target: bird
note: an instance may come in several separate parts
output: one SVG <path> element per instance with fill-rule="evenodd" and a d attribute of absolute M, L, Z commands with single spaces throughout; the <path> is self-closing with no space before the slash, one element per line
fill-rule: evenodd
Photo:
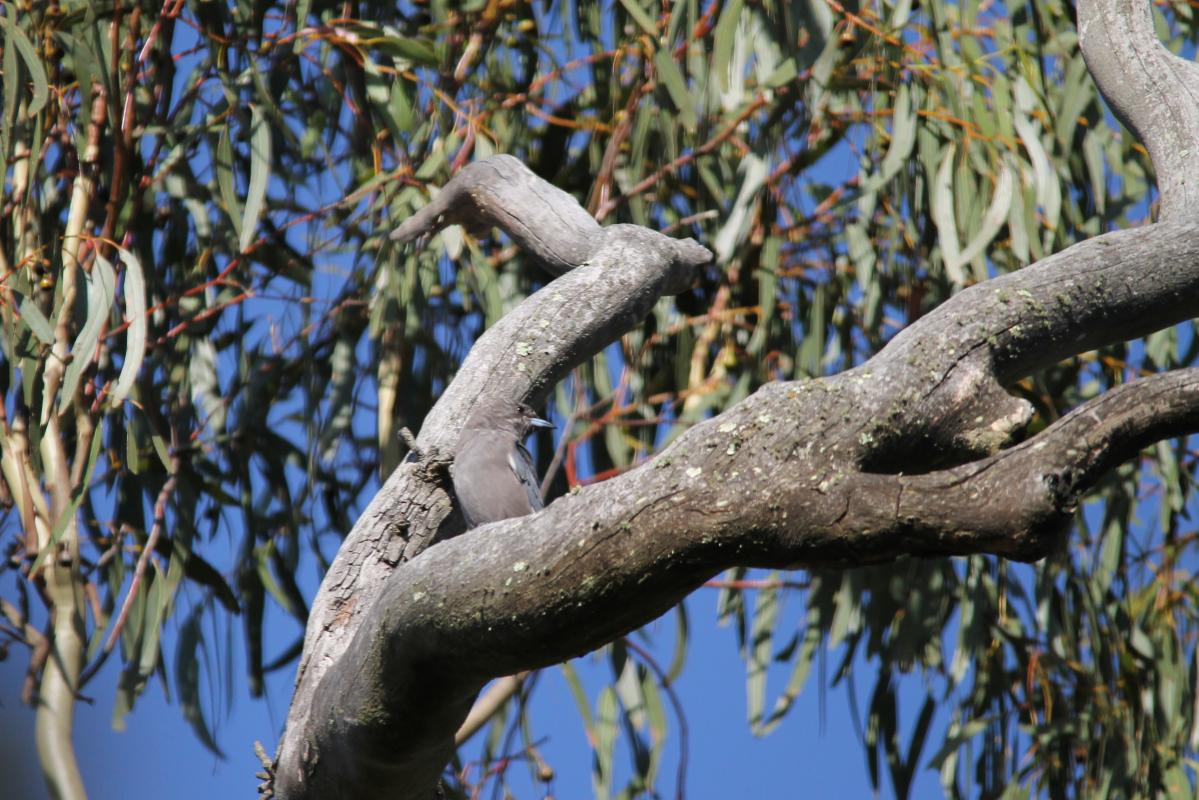
<path fill-rule="evenodd" d="M 483 406 L 474 411 L 464 425 L 456 451 L 452 469 L 452 482 L 468 529 L 499 520 L 531 514 L 543 508 L 536 471 L 530 454 L 522 444 L 533 428 L 554 428 L 552 424 L 538 417 L 535 411 L 525 403 L 518 403 L 498 410 L 493 406 Z"/>

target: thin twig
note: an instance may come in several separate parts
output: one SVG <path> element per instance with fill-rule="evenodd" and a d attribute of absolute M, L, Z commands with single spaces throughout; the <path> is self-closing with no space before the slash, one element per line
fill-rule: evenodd
<path fill-rule="evenodd" d="M 476 701 L 455 736 L 455 744 L 460 747 L 497 713 L 509 699 L 519 691 L 530 672 L 526 671 L 498 679 Z"/>
<path fill-rule="evenodd" d="M 750 590 L 760 590 L 785 588 L 790 589 L 806 590 L 811 587 L 808 581 L 796 581 L 772 579 L 761 580 L 755 579 L 727 580 L 719 579 L 714 579 L 706 582 L 702 585 L 707 588 Z"/>
<path fill-rule="evenodd" d="M 544 477 L 540 486 L 540 494 L 543 501 L 546 499 L 551 485 L 561 464 L 570 441 L 570 433 L 579 417 L 579 411 L 576 409 L 571 412 L 564 424 L 560 438 L 550 463 L 545 470 Z"/>
<path fill-rule="evenodd" d="M 176 478 L 173 473 L 164 484 L 157 497 L 154 508 L 154 524 L 137 562 L 134 574 L 116 620 L 96 661 L 84 671 L 80 678 L 80 686 L 85 685 L 103 665 L 113 650 L 117 640 L 126 622 L 142 580 L 151 554 L 155 549 L 164 527 L 166 506 L 175 487 Z M 178 466 L 177 462 L 171 466 L 176 470 Z"/>
<path fill-rule="evenodd" d="M 641 658 L 656 675 L 661 686 L 672 706 L 678 719 L 680 734 L 680 750 L 679 763 L 676 778 L 676 800 L 683 800 L 685 793 L 685 781 L 689 747 L 688 740 L 688 730 L 686 720 L 681 702 L 670 684 L 670 680 L 666 673 L 649 652 L 636 643 L 629 637 L 623 637 L 623 644 Z"/>
<path fill-rule="evenodd" d="M 21 697 L 22 703 L 28 706 L 33 706 L 35 692 L 39 682 L 39 678 L 50 654 L 50 638 L 39 632 L 40 638 L 34 641 L 33 647 L 22 688 Z"/>
<path fill-rule="evenodd" d="M 424 451 L 419 447 L 415 436 L 409 428 L 405 426 L 399 430 L 399 436 L 409 450 L 416 461 L 420 462 L 424 460 Z"/>

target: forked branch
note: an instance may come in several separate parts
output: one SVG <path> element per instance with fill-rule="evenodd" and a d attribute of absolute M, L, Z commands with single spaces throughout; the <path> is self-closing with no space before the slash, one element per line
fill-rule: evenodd
<path fill-rule="evenodd" d="M 1059 545 L 1081 495 L 1108 471 L 1150 443 L 1199 430 L 1199 370 L 1183 370 L 1127 384 L 1096 398 L 1017 446 L 1009 443 L 1032 415 L 1028 404 L 1005 391 L 1012 381 L 1058 359 L 1157 330 L 1199 314 L 1199 225 L 1187 221 L 1199 202 L 1196 67 L 1167 54 L 1152 36 L 1142 2 L 1081 0 L 1080 37 L 1088 65 L 1119 116 L 1145 140 L 1158 170 L 1163 222 L 1091 239 L 1018 272 L 967 289 L 907 329 L 866 364 L 826 380 L 770 384 L 718 417 L 696 425 L 650 461 L 615 479 L 560 498 L 540 513 L 462 532 L 444 483 L 414 462 L 401 465 L 372 502 L 339 553 L 315 601 L 274 785 L 281 797 L 429 797 L 454 747 L 454 736 L 477 692 L 491 678 L 553 663 L 589 651 L 654 618 L 717 572 L 731 566 L 852 565 L 916 555 L 988 553 L 1024 560 L 1038 559 Z M 394 235 L 409 242 L 457 221 L 475 229 L 496 224 L 557 278 L 485 333 L 425 423 L 416 444 L 422 452 L 452 453 L 462 422 L 476 402 L 538 400 L 569 371 L 637 323 L 662 295 L 680 291 L 711 254 L 694 242 L 674 240 L 636 226 L 599 227 L 571 197 L 537 178 L 512 157 L 498 157 L 467 167 Z"/>

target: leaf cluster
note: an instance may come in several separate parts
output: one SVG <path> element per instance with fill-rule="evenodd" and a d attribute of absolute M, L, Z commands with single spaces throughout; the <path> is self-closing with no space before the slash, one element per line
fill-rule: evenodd
<path fill-rule="evenodd" d="M 574 195 L 602 222 L 632 222 L 708 242 L 718 261 L 698 282 L 559 386 L 552 401 L 564 435 L 540 454 L 549 495 L 626 470 L 686 428 L 773 380 L 819 376 L 860 363 L 906 325 L 965 285 L 1020 267 L 1080 239 L 1149 218 L 1152 181 L 1145 152 L 1107 113 L 1080 59 L 1069 3 L 753 2 L 358 2 L 353 19 L 330 0 L 197 2 L 63 0 L 0 4 L 4 212 L 0 224 L 0 364 L 5 639 L 27 645 L 37 673 L 50 612 L 68 601 L 47 590 L 48 565 L 65 563 L 85 650 L 83 682 L 115 651 L 122 665 L 118 720 L 158 673 L 205 744 L 218 748 L 200 688 L 205 672 L 231 692 L 230 633 L 242 633 L 251 692 L 298 654 L 307 613 L 302 565 L 325 560 L 402 453 L 398 430 L 417 426 L 480 332 L 546 279 L 493 232 L 452 227 L 414 253 L 385 239 L 464 163 L 507 151 Z M 1187 514 L 1194 453 L 1175 442 L 1119 474 L 1080 516 L 1072 549 L 1028 572 L 981 558 L 814 574 L 798 589 L 778 576 L 728 575 L 718 606 L 743 637 L 750 726 L 765 734 L 787 714 L 822 652 L 840 654 L 835 679 L 848 680 L 863 653 L 876 668 L 861 720 L 874 783 L 906 796 L 916 771 L 934 765 L 948 794 L 1090 796 L 1191 792 L 1196 604 L 1187 583 L 1195 539 Z M 659 781 L 674 710 L 668 693 L 689 636 L 681 616 L 670 667 L 657 667 L 651 641 L 612 647 L 610 684 L 593 707 L 576 679 L 582 721 L 596 749 L 594 787 L 599 795 L 648 791 Z M 1130 374 L 1194 362 L 1196 339 L 1189 326 L 1058 365 L 1013 389 L 1034 402 L 1039 427 Z M 499 781 L 517 730 L 538 776 L 546 773 L 521 704 L 499 719 L 471 779 Z M 1173 2 L 1157 10 L 1162 36 L 1176 49 L 1196 35 L 1193 8 Z M 928 694 L 912 725 L 901 725 L 897 683 L 910 671 L 922 674 Z M 267 644 L 264 621 L 279 612 L 293 620 L 290 645 Z M 799 622 L 779 612 L 785 600 L 803 606 Z M 777 670 L 790 676 L 767 703 Z"/>

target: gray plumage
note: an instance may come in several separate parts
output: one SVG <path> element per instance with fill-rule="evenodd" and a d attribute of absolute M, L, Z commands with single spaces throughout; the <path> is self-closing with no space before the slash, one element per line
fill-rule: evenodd
<path fill-rule="evenodd" d="M 480 408 L 469 417 L 462 431 L 453 466 L 453 486 L 468 528 L 499 520 L 530 514 L 543 508 L 536 471 L 530 454 L 522 443 L 534 427 L 553 427 L 550 423 L 538 418 L 535 412 L 522 402 L 498 412 L 491 408 Z"/>

